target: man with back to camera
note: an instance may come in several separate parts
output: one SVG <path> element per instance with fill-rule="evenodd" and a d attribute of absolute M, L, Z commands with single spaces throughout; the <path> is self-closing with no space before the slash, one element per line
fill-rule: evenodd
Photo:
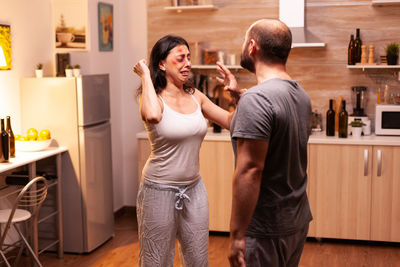
<path fill-rule="evenodd" d="M 303 88 L 287 74 L 285 65 L 290 52 L 292 39 L 290 30 L 286 25 L 278 20 L 264 19 L 252 24 L 246 33 L 241 56 L 241 66 L 256 75 L 257 84 L 241 96 L 230 129 L 236 160 L 236 168 L 234 173 L 231 224 L 230 222 L 231 245 L 229 259 L 231 266 L 298 266 L 308 230 L 309 223 L 312 219 L 306 191 L 307 179 L 307 144 L 310 132 L 311 103 L 309 97 Z M 232 74 L 223 65 L 219 70 L 225 79 L 226 90 L 237 84 Z"/>

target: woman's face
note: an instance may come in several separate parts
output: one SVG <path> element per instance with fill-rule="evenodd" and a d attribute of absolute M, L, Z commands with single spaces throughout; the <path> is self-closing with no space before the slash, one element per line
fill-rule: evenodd
<path fill-rule="evenodd" d="M 170 81 L 174 83 L 183 84 L 188 80 L 191 68 L 190 53 L 188 47 L 185 45 L 178 45 L 170 51 L 166 59 L 160 62 L 160 68 L 165 71 L 167 81 Z"/>

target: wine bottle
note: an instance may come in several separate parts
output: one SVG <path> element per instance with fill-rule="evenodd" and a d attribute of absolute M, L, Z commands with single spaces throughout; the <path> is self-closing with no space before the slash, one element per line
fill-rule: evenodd
<path fill-rule="evenodd" d="M 220 133 L 221 131 L 221 126 L 217 125 L 219 124 L 214 123 L 212 124 L 213 126 L 213 132 L 216 133 Z M 218 107 L 219 103 L 219 99 L 220 98 L 216 97 L 214 103 L 215 101 L 215 103 Z"/>
<path fill-rule="evenodd" d="M 10 151 L 9 140 L 9 136 L 5 129 L 4 124 L 4 120 L 2 117 L 1 122 L 1 132 L 0 136 L 2 145 L 1 149 L 2 149 L 4 159 L 3 161 L 7 162 L 9 159 Z"/>
<path fill-rule="evenodd" d="M 360 36 L 360 30 L 358 27 L 356 30 L 356 39 L 354 41 L 355 53 L 355 63 L 361 62 L 361 57 L 362 49 L 361 51 L 362 42 Z"/>
<path fill-rule="evenodd" d="M 329 102 L 329 109 L 326 114 L 326 135 L 329 136 L 335 136 L 335 112 L 333 109 L 333 99 L 330 99 Z"/>
<path fill-rule="evenodd" d="M 10 116 L 8 116 L 6 117 L 7 121 L 6 132 L 7 132 L 9 136 L 10 152 L 10 156 L 11 158 L 15 157 L 15 137 L 13 133 L 11 125 Z"/>
<path fill-rule="evenodd" d="M 344 99 L 342 102 L 342 109 L 339 114 L 339 138 L 347 138 L 348 132 L 348 114 L 346 110 L 346 103 Z"/>
<path fill-rule="evenodd" d="M 0 162 L 4 162 L 4 157 L 2 147 L 2 146 L 1 131 L 0 129 Z"/>
<path fill-rule="evenodd" d="M 351 34 L 350 43 L 349 41 L 348 50 L 348 65 L 355 65 L 355 49 L 354 36 L 355 35 Z"/>

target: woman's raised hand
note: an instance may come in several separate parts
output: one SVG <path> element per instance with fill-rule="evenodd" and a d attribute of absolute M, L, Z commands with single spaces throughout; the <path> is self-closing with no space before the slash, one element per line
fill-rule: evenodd
<path fill-rule="evenodd" d="M 139 60 L 133 68 L 133 70 L 138 76 L 142 78 L 146 75 L 150 75 L 150 71 L 146 63 L 146 60 L 142 59 L 143 60 Z"/>

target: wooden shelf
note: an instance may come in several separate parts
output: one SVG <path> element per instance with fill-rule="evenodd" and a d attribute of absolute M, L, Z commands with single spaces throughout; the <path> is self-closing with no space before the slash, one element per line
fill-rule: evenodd
<path fill-rule="evenodd" d="M 217 69 L 217 65 L 192 65 L 192 69 L 197 69 L 210 70 Z M 229 69 L 244 69 L 239 65 L 226 65 L 224 66 L 228 68 Z"/>
<path fill-rule="evenodd" d="M 372 4 L 373 6 L 386 5 L 400 5 L 400 0 L 372 0 Z"/>
<path fill-rule="evenodd" d="M 368 69 L 400 69 L 400 65 L 347 65 L 347 68 L 350 69 L 363 69 L 361 70 Z"/>
<path fill-rule="evenodd" d="M 167 10 L 181 12 L 185 10 L 217 10 L 218 8 L 213 5 L 188 5 L 184 6 L 174 6 L 164 7 L 165 10 Z"/>

